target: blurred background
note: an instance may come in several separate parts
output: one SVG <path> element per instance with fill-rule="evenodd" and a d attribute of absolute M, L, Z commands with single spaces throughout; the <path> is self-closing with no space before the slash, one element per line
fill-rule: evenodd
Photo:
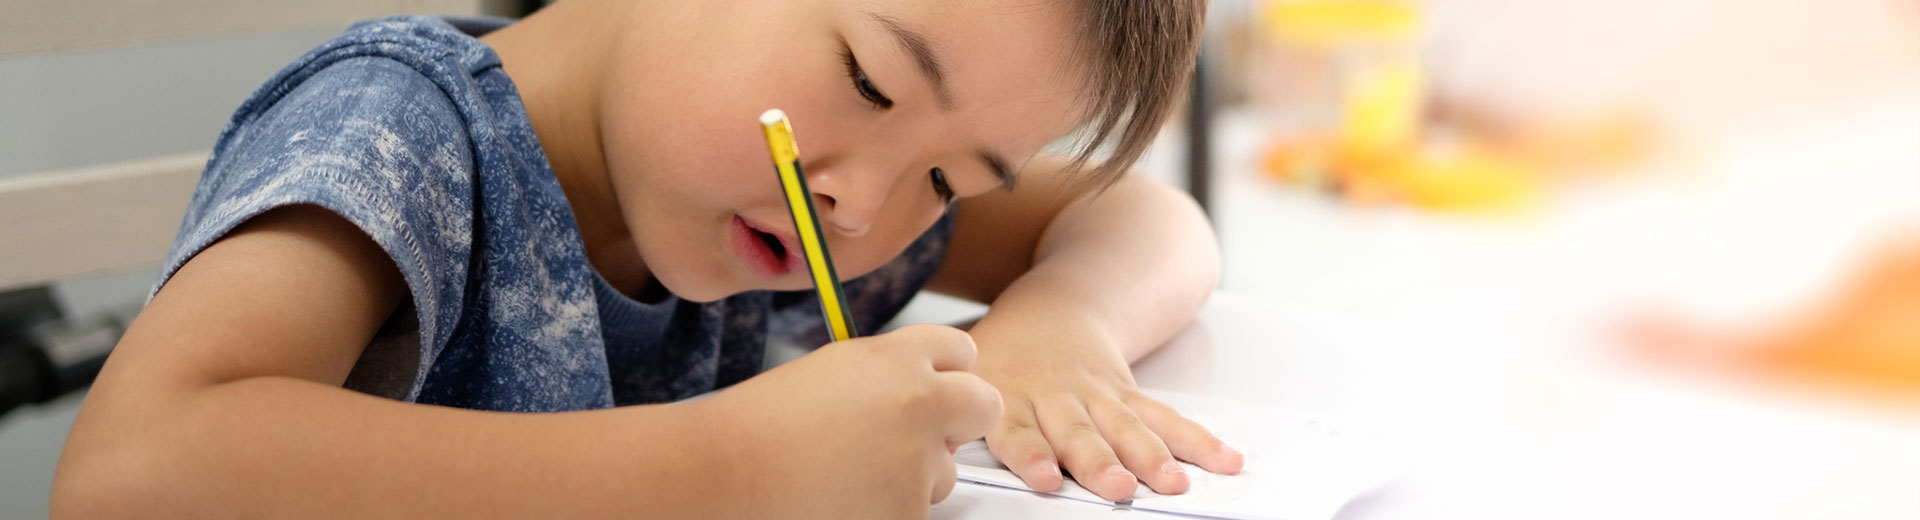
<path fill-rule="evenodd" d="M 1337 316 L 1358 335 L 1388 331 L 1409 339 L 1347 355 L 1355 368 L 1405 376 L 1390 384 L 1321 387 L 1311 400 L 1401 430 L 1432 455 L 1413 477 L 1343 511 L 1342 518 L 1568 517 L 1920 518 L 1920 0 L 1213 0 L 1197 103 L 1170 125 L 1139 171 L 1195 190 L 1218 228 L 1226 262 L 1222 290 Z M 313 8 L 297 17 L 246 16 L 261 3 L 214 0 L 127 4 L 163 27 L 169 10 L 240 13 L 186 21 L 134 40 L 88 28 L 88 3 L 0 0 L 0 70 L 0 202 L 5 192 L 154 157 L 179 157 L 194 170 L 236 104 L 278 68 L 355 20 L 396 12 L 526 13 L 540 2 L 357 0 Z M 84 372 L 150 287 L 158 253 L 50 281 L 0 275 L 0 359 Z M 62 441 L 84 392 L 84 376 L 0 371 L 0 388 L 28 397 L 0 418 L 0 518 L 41 518 Z M 0 203 L 0 238 L 33 234 Z M 189 178 L 153 195 L 184 208 Z M 163 250 L 178 220 L 155 223 Z"/>

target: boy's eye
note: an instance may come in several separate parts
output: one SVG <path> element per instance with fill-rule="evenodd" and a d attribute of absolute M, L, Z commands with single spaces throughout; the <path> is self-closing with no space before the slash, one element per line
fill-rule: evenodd
<path fill-rule="evenodd" d="M 893 101 L 884 95 L 870 80 L 853 55 L 850 49 L 843 49 L 841 55 L 847 70 L 847 75 L 853 86 L 854 90 L 877 109 L 888 109 L 893 105 Z"/>
<path fill-rule="evenodd" d="M 934 190 L 941 198 L 944 203 L 951 203 L 954 201 L 955 195 L 942 169 L 936 167 L 931 169 L 929 173 Z"/>

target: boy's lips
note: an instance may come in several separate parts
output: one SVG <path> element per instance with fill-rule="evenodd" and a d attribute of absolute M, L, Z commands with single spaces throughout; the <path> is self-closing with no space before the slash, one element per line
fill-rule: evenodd
<path fill-rule="evenodd" d="M 764 279 L 775 279 L 804 266 L 803 254 L 796 239 L 789 233 L 748 220 L 736 214 L 730 225 L 730 237 L 736 253 L 754 274 Z"/>

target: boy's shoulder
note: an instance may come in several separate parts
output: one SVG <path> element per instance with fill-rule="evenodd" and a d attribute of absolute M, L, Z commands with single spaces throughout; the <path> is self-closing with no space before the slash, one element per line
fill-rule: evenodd
<path fill-rule="evenodd" d="M 228 131 L 248 122 L 310 82 L 327 79 L 328 74 L 339 75 L 342 68 L 365 67 L 376 62 L 399 66 L 376 67 L 371 72 L 382 72 L 395 77 L 384 82 L 402 82 L 422 80 L 456 100 L 464 95 L 477 95 L 470 78 L 500 64 L 499 60 L 489 47 L 474 36 L 505 25 L 505 19 L 447 19 L 429 16 L 395 16 L 356 23 L 341 34 L 315 47 L 290 63 L 261 85 L 235 112 Z M 376 77 L 373 85 L 383 84 Z M 357 77 L 363 82 L 371 78 Z"/>
<path fill-rule="evenodd" d="M 257 98 L 237 112 L 227 132 L 219 139 L 202 179 L 203 187 L 258 196 L 273 194 L 277 185 L 323 191 L 348 190 L 337 195 L 350 199 L 374 199 L 406 192 L 379 188 L 430 187 L 418 184 L 429 179 L 468 179 L 475 171 L 470 142 L 472 134 L 457 97 L 449 95 L 435 79 L 404 63 L 378 56 L 356 56 L 333 61 L 298 77 L 277 82 L 270 99 Z M 248 204 L 251 197 L 235 196 L 207 201 L 216 204 Z"/>
<path fill-rule="evenodd" d="M 160 284 L 195 254 L 253 217 L 283 206 L 307 205 L 319 206 L 350 221 L 388 252 L 414 292 L 423 335 L 443 339 L 457 310 L 475 219 L 474 187 L 489 178 L 512 178 L 498 157 L 508 131 L 498 127 L 514 115 L 498 110 L 477 78 L 499 62 L 490 49 L 467 32 L 445 19 L 415 16 L 363 21 L 294 61 L 262 85 L 235 112 L 214 147 L 162 273 Z"/>
<path fill-rule="evenodd" d="M 461 17 L 414 15 L 400 15 L 355 22 L 340 34 L 312 50 L 295 63 L 313 59 L 343 50 L 352 54 L 371 53 L 397 55 L 418 55 L 425 58 L 453 57 L 476 65 L 497 64 L 499 60 L 490 56 L 490 48 L 476 37 L 511 24 L 511 19 L 492 17 Z"/>
<path fill-rule="evenodd" d="M 249 170 L 284 181 L 289 172 L 316 171 L 375 174 L 359 180 L 404 184 L 435 178 L 466 178 L 475 172 L 475 133 L 498 134 L 494 128 L 476 128 L 498 122 L 486 89 L 478 87 L 476 77 L 499 64 L 496 54 L 466 31 L 484 32 L 507 21 L 488 19 L 449 20 L 430 16 L 399 16 L 360 22 L 284 67 L 243 102 L 216 143 L 206 172 L 209 177 L 235 175 L 246 177 Z"/>
<path fill-rule="evenodd" d="M 511 19 L 492 17 L 469 17 L 402 15 L 356 22 L 340 35 L 314 50 L 309 54 L 323 54 L 340 49 L 352 49 L 362 46 L 372 46 L 377 52 L 418 54 L 424 58 L 437 58 L 450 57 L 471 69 L 498 66 L 499 62 L 489 46 L 479 41 L 476 37 L 511 24 Z"/>

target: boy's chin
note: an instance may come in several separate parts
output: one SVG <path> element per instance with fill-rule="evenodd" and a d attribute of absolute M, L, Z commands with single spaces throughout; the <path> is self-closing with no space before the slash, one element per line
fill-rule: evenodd
<path fill-rule="evenodd" d="M 669 292 L 680 299 L 686 301 L 698 303 L 708 303 L 727 298 L 742 291 L 729 291 L 720 288 L 715 284 L 701 284 L 697 283 L 688 288 L 678 288 L 669 284 L 664 284 Z"/>
<path fill-rule="evenodd" d="M 657 280 L 661 287 L 681 300 L 698 303 L 709 303 L 751 291 L 788 291 L 813 290 L 811 283 L 807 278 L 793 276 L 784 277 L 777 281 L 760 280 L 745 276 L 737 277 L 719 276 L 715 277 L 691 276 L 676 276 L 664 273 L 655 273 L 662 275 Z"/>
<path fill-rule="evenodd" d="M 739 280 L 718 280 L 695 277 L 691 279 L 669 276 L 663 276 L 658 280 L 661 286 L 680 300 L 698 303 L 708 303 L 724 299 L 741 293 L 761 289 L 758 287 L 751 287 Z"/>

